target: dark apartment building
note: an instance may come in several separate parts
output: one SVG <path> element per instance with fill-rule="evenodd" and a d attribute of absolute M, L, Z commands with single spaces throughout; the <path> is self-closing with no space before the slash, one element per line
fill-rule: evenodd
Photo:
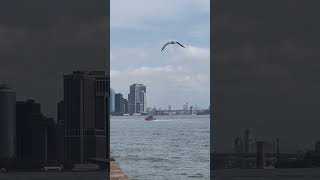
<path fill-rule="evenodd" d="M 26 101 L 20 101 L 16 102 L 16 132 L 17 154 L 17 159 L 21 161 L 30 161 L 34 163 L 47 163 L 49 159 L 51 160 L 55 159 L 54 136 L 54 132 L 55 124 L 53 119 L 45 117 L 41 112 L 41 105 L 33 100 L 28 100 Z"/>
<path fill-rule="evenodd" d="M 64 123 L 64 158 L 65 160 L 77 163 L 82 163 L 86 162 L 91 158 L 106 158 L 106 146 L 107 141 L 106 137 L 107 133 L 106 129 L 107 125 L 107 115 L 106 111 L 107 109 L 106 100 L 107 92 L 106 94 L 107 79 L 104 71 L 95 71 L 91 72 L 83 71 L 75 71 L 72 73 L 64 76 L 64 117 L 62 118 Z"/>
<path fill-rule="evenodd" d="M 65 144 L 64 140 L 65 116 L 65 108 L 64 101 L 59 101 L 57 105 L 57 119 L 56 132 L 56 136 L 57 148 L 56 146 L 57 152 L 57 160 L 60 162 L 64 162 L 65 158 L 64 150 Z"/>
<path fill-rule="evenodd" d="M 96 157 L 99 158 L 105 158 L 106 156 L 106 132 L 107 112 L 107 107 L 106 103 L 107 91 L 106 93 L 107 87 L 107 77 L 105 71 L 91 71 L 89 74 L 95 77 L 95 124 L 96 144 Z"/>

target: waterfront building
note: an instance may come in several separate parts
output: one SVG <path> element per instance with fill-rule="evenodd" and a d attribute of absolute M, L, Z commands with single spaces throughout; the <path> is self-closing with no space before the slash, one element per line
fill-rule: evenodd
<path fill-rule="evenodd" d="M 62 162 L 65 160 L 64 147 L 64 134 L 65 116 L 65 105 L 64 101 L 60 101 L 59 103 L 58 101 L 57 107 L 58 111 L 57 112 L 57 121 L 56 136 L 57 148 L 56 146 L 57 152 L 57 160 L 61 162 Z"/>
<path fill-rule="evenodd" d="M 16 125 L 15 127 L 16 121 L 16 105 L 15 107 L 16 99 L 16 92 L 12 89 L 4 85 L 1 85 L 0 88 L 0 159 L 11 159 L 15 157 L 16 149 Z"/>
<path fill-rule="evenodd" d="M 109 128 L 107 124 L 109 117 L 108 113 L 107 112 L 107 107 L 106 103 L 107 103 L 106 98 L 108 94 L 107 91 L 109 89 L 108 84 L 108 78 L 105 71 L 92 71 L 88 74 L 94 76 L 95 80 L 95 134 L 95 139 L 94 137 L 96 147 L 95 149 L 96 153 L 95 157 L 98 158 L 106 158 L 106 147 L 109 146 L 109 142 L 105 141 L 109 139 L 107 139 L 107 132 Z"/>
<path fill-rule="evenodd" d="M 144 112 L 143 109 L 143 103 L 141 102 L 136 102 L 135 107 L 136 108 L 135 113 L 139 113 Z"/>
<path fill-rule="evenodd" d="M 54 119 L 45 117 L 41 112 L 41 105 L 33 100 L 29 100 L 25 101 L 16 101 L 16 119 L 17 155 L 17 160 L 27 161 L 31 161 L 37 163 L 44 163 L 48 162 L 48 156 L 50 160 L 56 158 L 53 157 L 55 153 L 51 146 L 55 143 L 51 141 L 54 139 L 54 135 L 53 131 L 54 127 Z"/>
<path fill-rule="evenodd" d="M 132 84 L 130 87 L 130 92 L 128 96 L 128 102 L 129 114 L 142 113 L 146 111 L 146 86 L 142 84 Z"/>
<path fill-rule="evenodd" d="M 95 80 L 95 128 L 104 132 L 107 114 L 106 108 L 107 108 L 106 104 L 107 90 L 107 86 L 106 81 L 107 83 L 107 78 L 105 72 L 106 71 L 92 71 L 91 70 L 90 75 L 94 76 Z"/>
<path fill-rule="evenodd" d="M 124 114 L 128 114 L 129 113 L 128 106 L 128 100 L 126 99 L 124 99 Z"/>
<path fill-rule="evenodd" d="M 80 163 L 86 162 L 91 158 L 105 158 L 106 154 L 106 137 L 107 133 L 106 128 L 107 119 L 106 110 L 107 109 L 106 102 L 107 89 L 106 84 L 106 76 L 104 71 L 95 71 L 91 72 L 81 71 L 76 71 L 71 74 L 64 75 L 64 103 L 65 107 L 64 122 L 65 138 L 64 136 L 65 144 L 65 160 Z"/>
<path fill-rule="evenodd" d="M 117 93 L 116 95 L 115 93 L 115 114 L 117 115 L 121 115 L 125 114 L 125 99 L 124 99 L 122 94 L 121 93 Z"/>

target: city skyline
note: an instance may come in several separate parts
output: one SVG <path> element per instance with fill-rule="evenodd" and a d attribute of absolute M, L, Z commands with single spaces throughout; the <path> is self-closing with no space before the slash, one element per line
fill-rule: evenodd
<path fill-rule="evenodd" d="M 167 0 L 154 2 L 145 0 L 133 1 L 119 1 L 111 0 L 111 20 L 110 24 L 111 36 L 111 52 L 110 56 L 111 60 L 111 86 L 119 92 L 126 95 L 127 85 L 134 83 L 142 83 L 148 87 L 148 104 L 163 107 L 170 105 L 175 108 L 179 108 L 186 102 L 192 102 L 202 107 L 209 107 L 209 102 L 210 80 L 209 76 L 210 48 L 210 33 L 209 10 L 210 0 L 203 0 L 169 1 Z M 173 46 L 168 47 L 161 53 L 162 44 L 170 40 L 176 40 L 186 46 L 186 48 L 181 48 Z M 123 10 L 123 3 L 133 8 Z"/>
<path fill-rule="evenodd" d="M 182 104 L 174 106 L 171 104 L 175 104 L 173 103 L 161 106 L 156 104 L 147 104 L 146 109 L 151 108 L 161 109 L 166 110 L 172 109 L 173 110 L 183 110 L 185 107 L 185 105 L 190 105 L 187 109 L 191 106 L 196 109 L 202 109 L 200 110 L 209 109 L 210 104 L 207 106 L 203 107 L 193 103 L 194 102 L 188 102 L 186 101 L 182 103 Z M 127 95 L 130 93 L 130 88 L 127 88 L 129 90 L 127 91 L 122 90 L 122 91 L 111 88 L 110 90 L 111 94 L 110 92 L 111 97 L 110 98 L 112 99 L 113 95 L 115 98 L 115 95 L 120 94 L 122 95 L 124 99 L 128 101 Z M 114 101 L 113 103 L 111 99 L 110 102 L 110 106 L 114 105 L 114 107 L 116 106 L 116 102 Z M 148 100 L 148 93 L 146 93 L 146 96 Z M 126 93 L 121 93 L 123 92 L 128 92 Z M 134 84 L 138 84 L 140 83 L 136 83 Z M 129 87 L 129 85 L 127 86 Z"/>
<path fill-rule="evenodd" d="M 57 118 L 48 117 L 42 110 L 45 106 L 36 100 L 27 98 L 23 101 L 16 99 L 17 91 L 6 85 L 0 85 L 0 104 L 1 130 L 0 137 L 2 146 L 0 146 L 0 164 L 6 168 L 18 170 L 32 170 L 39 171 L 41 167 L 45 166 L 49 164 L 62 165 L 72 169 L 76 163 L 95 163 L 102 169 L 107 166 L 101 164 L 107 161 L 109 157 L 109 115 L 107 109 L 109 84 L 108 84 L 109 78 L 104 71 L 73 71 L 67 74 L 62 75 L 63 82 L 63 98 L 52 103 L 56 104 Z M 71 163 L 72 167 L 67 165 Z"/>
<path fill-rule="evenodd" d="M 20 178 L 28 179 L 38 176 L 40 171 L 47 171 L 49 166 L 57 171 L 70 171 L 80 169 L 87 171 L 90 167 L 102 170 L 100 176 L 94 179 L 104 179 L 108 177 L 110 154 L 109 141 L 110 135 L 109 116 L 102 115 L 101 107 L 107 113 L 107 107 L 101 105 L 100 100 L 107 104 L 98 92 L 94 98 L 84 91 L 85 97 L 76 97 L 76 93 L 69 95 L 74 103 L 72 107 L 64 106 L 64 83 L 63 76 L 74 71 L 105 71 L 109 75 L 110 63 L 110 31 L 108 26 L 110 17 L 110 9 L 109 2 L 103 0 L 91 2 L 84 0 L 27 1 L 19 0 L 4 0 L 0 8 L 1 15 L 0 20 L 0 60 L 0 84 L 5 84 L 15 92 L 15 98 L 2 89 L 0 93 L 0 113 L 2 130 L 0 134 L 1 143 L 0 148 L 0 168 L 2 173 L 1 178 L 18 179 L 14 177 L 21 172 L 28 172 Z M 84 148 L 79 147 L 79 134 L 85 139 Z M 78 162 L 87 164 L 88 160 L 95 167 L 77 166 Z M 92 92 L 96 87 L 91 83 L 90 87 L 81 88 Z M 81 100 L 85 101 L 86 106 L 74 105 Z M 61 178 L 55 173 L 49 173 L 56 178 Z M 71 151 L 65 157 L 66 147 Z M 66 119 L 62 113 L 70 115 Z M 106 129 L 101 131 L 101 125 Z M 109 90 L 109 76 L 107 86 Z M 96 79 L 97 85 L 100 80 Z M 96 125 L 93 129 L 92 123 Z M 86 113 L 76 113 L 81 111 Z M 67 179 L 71 178 L 63 176 Z"/>

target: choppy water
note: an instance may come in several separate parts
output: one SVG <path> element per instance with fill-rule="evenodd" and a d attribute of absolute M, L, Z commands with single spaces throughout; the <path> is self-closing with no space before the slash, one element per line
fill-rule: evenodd
<path fill-rule="evenodd" d="M 209 115 L 201 116 L 157 116 L 157 121 L 145 121 L 143 116 L 129 117 L 111 117 L 111 153 L 125 173 L 133 180 L 164 180 L 168 179 L 172 180 L 205 179 L 209 179 L 210 170 L 209 169 L 209 138 L 210 134 L 209 125 Z"/>

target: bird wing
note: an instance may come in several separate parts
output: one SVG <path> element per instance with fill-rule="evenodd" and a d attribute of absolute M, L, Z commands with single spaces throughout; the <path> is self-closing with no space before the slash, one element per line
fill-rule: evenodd
<path fill-rule="evenodd" d="M 170 44 L 170 42 L 166 42 L 168 43 L 165 43 L 161 51 L 163 51 L 165 47 L 169 44 Z"/>
<path fill-rule="evenodd" d="M 178 42 L 175 42 L 181 46 L 181 47 L 185 48 L 185 46 L 184 46 Z"/>

